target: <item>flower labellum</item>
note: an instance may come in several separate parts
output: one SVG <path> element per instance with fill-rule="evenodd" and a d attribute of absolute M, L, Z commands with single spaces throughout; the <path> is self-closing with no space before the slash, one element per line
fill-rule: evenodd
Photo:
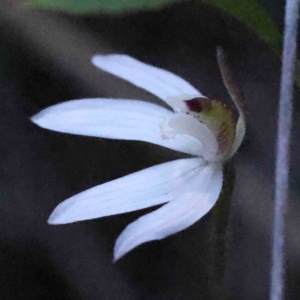
<path fill-rule="evenodd" d="M 218 200 L 222 187 L 223 175 L 222 166 L 239 148 L 245 133 L 245 115 L 239 99 L 233 97 L 240 115 L 237 124 L 230 111 L 221 103 L 207 98 L 185 80 L 170 72 L 141 62 L 129 56 L 111 54 L 113 55 L 97 55 L 92 58 L 92 62 L 96 67 L 130 82 L 136 86 L 148 91 L 167 103 L 174 110 L 172 111 L 157 105 L 138 100 L 101 98 L 74 100 L 58 104 L 45 109 L 32 117 L 32 121 L 41 127 L 52 130 L 67 133 L 113 139 L 133 140 L 147 142 L 192 155 L 193 157 L 160 164 L 97 186 L 75 195 L 58 205 L 48 220 L 48 224 L 64 224 L 134 211 L 161 204 L 163 206 L 128 225 L 117 239 L 114 250 L 114 260 L 117 260 L 134 248 L 148 241 L 161 239 L 185 229 L 196 222 L 209 212 Z M 226 74 L 225 85 L 230 88 L 230 75 Z M 217 55 L 221 62 L 224 57 Z"/>

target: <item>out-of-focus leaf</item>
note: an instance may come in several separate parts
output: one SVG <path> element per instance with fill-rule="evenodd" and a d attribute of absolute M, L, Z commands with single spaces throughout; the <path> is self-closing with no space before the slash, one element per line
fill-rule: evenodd
<path fill-rule="evenodd" d="M 33 8 L 52 9 L 64 11 L 71 13 L 80 14 L 85 14 L 98 12 L 111 13 L 119 13 L 131 11 L 142 10 L 150 10 L 160 8 L 166 5 L 171 4 L 179 0 L 27 0 L 26 5 Z"/>
<path fill-rule="evenodd" d="M 31 7 L 50 9 L 57 9 L 73 13 L 84 14 L 100 11 L 109 13 L 119 13 L 132 10 L 145 10 L 157 8 L 180 1 L 178 0 L 99 0 L 31 0 L 27 0 L 25 3 Z M 276 26 L 270 16 L 256 0 L 199 0 L 202 2 L 216 7 L 222 10 L 248 25 L 253 30 L 265 41 L 277 49 L 281 45 L 281 36 Z"/>
<path fill-rule="evenodd" d="M 201 2 L 214 6 L 220 9 L 244 23 L 256 33 L 259 37 L 277 50 L 281 49 L 282 38 L 280 33 L 277 27 L 268 13 L 256 0 L 201 0 Z"/>
<path fill-rule="evenodd" d="M 119 13 L 138 10 L 146 10 L 160 8 L 169 4 L 181 1 L 179 0 L 83 0 L 27 0 L 25 3 L 30 7 L 48 9 L 55 9 L 70 12 L 70 13 L 83 14 L 93 13 L 99 11 L 107 13 Z M 249 26 L 253 30 L 265 41 L 277 49 L 280 47 L 281 41 L 281 36 L 276 26 L 269 15 L 259 3 L 255 0 L 199 0 L 202 2 L 216 7 L 231 15 Z"/>
<path fill-rule="evenodd" d="M 225 12 L 244 23 L 251 29 L 263 40 L 273 48 L 278 54 L 281 58 L 282 50 L 282 36 L 279 30 L 268 12 L 258 2 L 258 0 L 199 0 L 202 2 L 216 7 Z M 296 62 L 295 82 L 298 89 L 300 92 L 300 58 Z"/>
<path fill-rule="evenodd" d="M 251 29 L 264 41 L 274 48 L 279 55 L 281 55 L 282 45 L 282 36 L 270 15 L 257 0 L 199 0 L 203 3 L 214 6 L 244 23 Z M 181 1 L 179 0 L 83 0 L 26 0 L 25 5 L 30 8 L 52 9 L 78 14 L 89 14 L 97 12 L 112 13 L 120 13 L 132 11 L 158 9 L 173 3 Z M 296 67 L 296 76 L 295 81 L 300 91 L 300 61 L 298 61 Z"/>

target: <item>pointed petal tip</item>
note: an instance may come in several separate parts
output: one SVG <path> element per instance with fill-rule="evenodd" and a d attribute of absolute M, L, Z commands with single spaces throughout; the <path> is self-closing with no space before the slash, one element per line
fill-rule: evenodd
<path fill-rule="evenodd" d="M 47 108 L 43 110 L 36 114 L 30 118 L 31 122 L 32 122 L 38 126 L 47 129 L 52 129 L 50 125 L 49 127 L 49 123 L 51 126 L 51 117 L 50 119 L 48 114 L 47 116 L 47 110 L 48 110 Z"/>
<path fill-rule="evenodd" d="M 216 47 L 216 52 L 217 58 L 222 59 L 226 58 L 226 54 L 223 47 L 219 45 Z"/>
<path fill-rule="evenodd" d="M 60 222 L 59 223 L 59 218 L 57 218 L 57 215 L 52 213 L 48 219 L 47 221 L 48 225 L 59 225 L 64 223 Z"/>
<path fill-rule="evenodd" d="M 119 259 L 123 257 L 126 254 L 123 252 L 124 253 L 120 252 L 120 248 L 118 246 L 118 238 L 117 240 L 114 247 L 113 256 L 113 261 L 114 263 L 118 261 L 119 261 Z"/>
<path fill-rule="evenodd" d="M 123 249 L 118 246 L 119 242 L 118 244 L 118 239 L 117 239 L 114 249 L 113 259 L 113 263 L 116 263 L 117 262 L 122 258 L 128 253 L 133 249 L 131 248 L 126 250 L 123 246 Z"/>
<path fill-rule="evenodd" d="M 126 253 L 121 254 L 117 253 L 116 255 L 114 252 L 114 256 L 112 260 L 113 264 L 115 264 L 119 262 L 125 255 Z"/>
<path fill-rule="evenodd" d="M 93 55 L 90 60 L 91 60 L 91 63 L 95 66 L 97 66 L 97 63 L 96 63 L 98 59 L 102 58 L 103 57 L 105 56 L 101 54 L 96 54 L 98 55 Z"/>
<path fill-rule="evenodd" d="M 135 243 L 135 241 L 129 238 L 131 235 L 130 234 L 133 222 L 132 223 L 128 225 L 118 237 L 115 243 L 114 250 L 113 249 L 114 262 L 117 262 L 127 254 L 137 247 L 144 243 L 146 241 L 140 241 L 139 243 Z M 138 220 L 133 223 L 137 222 L 138 222 L 139 218 Z M 129 235 L 128 233 L 129 230 Z M 125 231 L 125 236 L 124 234 Z"/>
<path fill-rule="evenodd" d="M 61 225 L 76 222 L 76 220 L 72 220 L 68 214 L 63 210 L 62 209 L 61 204 L 57 206 L 49 217 L 47 221 L 48 224 L 51 225 Z"/>
<path fill-rule="evenodd" d="M 31 122 L 32 122 L 37 125 L 39 125 L 40 115 L 39 113 L 35 115 L 30 118 Z"/>
<path fill-rule="evenodd" d="M 68 224 L 76 222 L 75 220 L 73 221 L 65 218 L 65 217 L 57 215 L 53 215 L 52 213 L 47 221 L 47 224 L 50 225 L 54 226 L 57 225 L 61 225 Z"/>
<path fill-rule="evenodd" d="M 114 264 L 119 261 L 119 260 L 121 257 L 114 254 L 113 260 L 112 261 Z"/>
<path fill-rule="evenodd" d="M 110 60 L 109 59 L 113 58 L 118 59 L 118 58 L 123 59 L 121 58 L 129 57 L 129 56 L 121 54 L 95 54 L 97 55 L 93 55 L 90 60 L 93 65 L 99 68 L 101 66 L 98 66 L 104 64 L 102 63 L 106 63 Z"/>
<path fill-rule="evenodd" d="M 128 225 L 117 239 L 114 249 L 114 260 L 115 262 L 131 251 L 135 248 L 149 241 L 160 240 L 188 228 L 208 213 L 218 200 L 222 188 L 223 174 L 221 167 L 213 164 L 202 168 L 202 170 L 199 174 L 179 197 L 178 199 L 171 201 L 155 211 L 139 218 L 139 219 Z"/>

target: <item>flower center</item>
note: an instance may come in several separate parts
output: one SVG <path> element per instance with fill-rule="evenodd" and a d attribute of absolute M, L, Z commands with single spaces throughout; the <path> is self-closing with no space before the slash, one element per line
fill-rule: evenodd
<path fill-rule="evenodd" d="M 197 97 L 192 99 L 184 101 L 188 109 L 187 114 L 192 116 L 208 127 L 214 134 L 218 142 L 219 149 L 218 154 L 223 157 L 230 151 L 235 135 L 235 122 L 232 115 L 231 111 L 227 109 L 225 105 L 218 101 L 200 97 Z"/>

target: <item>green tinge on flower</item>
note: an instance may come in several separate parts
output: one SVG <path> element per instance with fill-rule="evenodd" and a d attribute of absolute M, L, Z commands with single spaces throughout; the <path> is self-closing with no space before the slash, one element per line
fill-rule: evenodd
<path fill-rule="evenodd" d="M 195 112 L 194 115 L 198 118 L 200 122 L 206 125 L 214 134 L 217 140 L 219 148 L 218 150 L 218 154 L 221 160 L 225 160 L 229 158 L 228 156 L 230 152 L 235 135 L 236 125 L 231 112 L 224 104 L 218 101 L 214 100 L 207 99 L 206 103 L 203 105 L 203 109 L 199 113 Z M 207 102 L 209 100 L 209 105 Z"/>

